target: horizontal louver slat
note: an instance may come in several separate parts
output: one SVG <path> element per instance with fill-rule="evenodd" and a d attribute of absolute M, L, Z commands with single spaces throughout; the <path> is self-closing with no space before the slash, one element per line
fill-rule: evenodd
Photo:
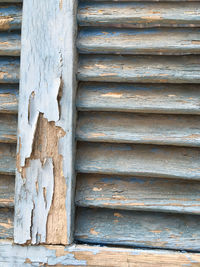
<path fill-rule="evenodd" d="M 14 175 L 15 173 L 16 154 L 16 146 L 13 144 L 6 144 L 0 143 L 0 174 L 10 175 Z"/>
<path fill-rule="evenodd" d="M 17 136 L 16 138 L 17 132 L 17 116 L 13 115 L 10 115 L 0 114 L 0 126 L 1 124 L 0 131 L 0 142 L 3 143 L 16 143 L 16 142 Z"/>
<path fill-rule="evenodd" d="M 14 176 L 10 176 L 0 175 L 0 208 L 5 207 L 9 207 L 13 208 L 14 206 L 14 194 L 15 182 L 15 178 Z"/>
<path fill-rule="evenodd" d="M 6 4 L 1 4 L 0 9 L 0 19 L 1 23 L 0 24 L 0 31 L 1 31 L 20 30 L 21 28 L 22 13 L 22 9 L 21 5 L 13 4 L 14 5 Z"/>
<path fill-rule="evenodd" d="M 138 82 L 145 83 L 200 83 L 200 57 L 198 56 L 127 56 L 100 56 L 82 55 L 79 60 L 78 77 L 80 81 L 119 82 L 130 82 L 134 83 Z"/>
<path fill-rule="evenodd" d="M 2 57 L 0 61 L 0 83 L 18 83 L 19 81 L 19 59 L 15 58 L 6 58 Z"/>
<path fill-rule="evenodd" d="M 119 113 L 101 112 L 80 112 L 77 127 L 76 136 L 78 140 L 94 142 L 106 142 L 129 143 L 154 144 L 165 145 L 189 146 L 200 147 L 200 133 L 199 116 L 174 115 L 146 114 Z"/>
<path fill-rule="evenodd" d="M 13 209 L 1 208 L 0 209 L 0 239 L 13 239 Z"/>
<path fill-rule="evenodd" d="M 76 103 L 78 110 L 93 111 L 112 111 L 157 113 L 187 114 L 200 114 L 200 108 L 199 104 L 200 94 L 200 85 L 196 84 L 195 85 L 187 84 L 183 85 L 167 84 L 146 84 L 136 84 L 102 83 L 80 83 L 77 95 L 77 103 Z"/>
<path fill-rule="evenodd" d="M 0 83 L 0 113 L 8 113 L 17 114 L 18 108 L 18 86 L 16 85 L 1 85 Z"/>
<path fill-rule="evenodd" d="M 178 178 L 183 179 L 191 179 L 200 180 L 200 148 L 192 148 L 169 146 L 146 145 L 124 144 L 93 143 L 79 142 L 77 149 L 76 169 L 78 172 L 89 173 L 95 173 L 123 175 L 145 176 L 150 177 Z"/>
<path fill-rule="evenodd" d="M 172 27 L 181 26 L 200 26 L 200 8 L 199 3 L 191 2 L 183 2 L 180 4 L 179 2 L 171 3 L 163 3 L 155 2 L 157 3 L 137 2 L 138 3 L 130 2 L 102 2 L 104 3 L 91 1 L 89 2 L 82 2 L 79 4 L 78 15 L 78 21 L 79 25 L 84 26 L 104 26 L 137 27 L 141 27 L 168 26 Z"/>
<path fill-rule="evenodd" d="M 77 212 L 76 230 L 75 233 L 76 240 L 83 242 L 87 242 L 116 245 L 124 245 L 140 247 L 161 248 L 165 248 L 172 249 L 200 251 L 199 243 L 200 241 L 200 237 L 199 216 L 195 215 L 171 214 L 159 213 L 128 211 L 105 209 L 95 209 L 79 208 Z"/>
<path fill-rule="evenodd" d="M 148 178 L 137 177 L 117 176 L 90 174 L 78 174 L 77 178 L 76 205 L 84 207 L 93 207 L 117 209 L 148 211 L 181 213 L 200 214 L 200 200 L 199 196 L 200 188 L 200 183 L 196 181 L 191 181 L 171 179 L 155 178 L 148 177 Z"/>
<path fill-rule="evenodd" d="M 0 56 L 19 56 L 20 54 L 20 38 L 21 38 L 20 34 L 16 33 L 0 33 Z"/>
<path fill-rule="evenodd" d="M 200 54 L 200 28 L 194 29 L 187 28 L 183 29 L 160 29 L 156 28 L 152 29 L 118 29 L 114 28 L 110 29 L 104 28 L 96 29 L 92 29 L 88 27 L 80 30 L 77 42 L 77 46 L 80 53 L 105 54 L 115 54 L 119 53 L 124 54 L 150 54 L 157 55 L 162 54 L 169 55 Z"/>

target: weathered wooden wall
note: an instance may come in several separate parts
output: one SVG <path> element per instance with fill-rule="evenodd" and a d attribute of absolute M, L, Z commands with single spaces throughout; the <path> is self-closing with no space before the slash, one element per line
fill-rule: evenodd
<path fill-rule="evenodd" d="M 78 142 L 76 163 L 77 177 L 76 200 L 77 209 L 75 235 L 77 241 L 99 244 L 111 244 L 139 247 L 179 249 L 200 251 L 199 241 L 200 237 L 200 199 L 199 195 L 200 177 L 200 138 L 199 118 L 200 110 L 199 102 L 200 92 L 200 1 L 94 1 L 79 1 L 78 14 L 79 31 L 77 41 L 77 47 L 80 54 L 77 76 L 79 83 L 76 101 L 78 112 L 76 135 Z"/>

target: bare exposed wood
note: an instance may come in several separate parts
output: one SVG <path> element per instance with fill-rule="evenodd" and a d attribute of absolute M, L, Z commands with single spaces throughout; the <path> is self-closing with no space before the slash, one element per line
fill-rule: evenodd
<path fill-rule="evenodd" d="M 200 68 L 199 61 L 200 63 L 200 57 L 198 56 L 152 56 L 106 56 L 94 56 L 82 55 L 79 62 L 78 79 L 82 81 L 117 82 L 128 82 L 155 83 L 200 83 L 200 78 L 199 74 Z"/>
<path fill-rule="evenodd" d="M 200 257 L 199 253 L 193 253 L 179 252 L 167 250 L 163 250 L 133 249 L 121 248 L 80 245 L 75 245 L 66 247 L 60 246 L 25 246 L 13 245 L 11 241 L 0 241 L 0 263 L 7 267 L 13 266 L 18 267 L 31 265 L 36 266 L 40 265 L 55 266 L 71 266 L 108 267 L 113 266 L 128 267 L 149 267 L 150 262 L 152 266 L 159 267 L 169 267 L 198 266 L 200 263 Z"/>
<path fill-rule="evenodd" d="M 19 120 L 17 164 L 15 210 L 15 227 L 14 242 L 22 244 L 37 244 L 41 243 L 56 244 L 70 244 L 73 238 L 74 190 L 74 138 L 75 103 L 74 99 L 76 94 L 75 68 L 76 62 L 74 45 L 75 37 L 76 2 L 69 0 L 30 0 L 23 3 L 22 45 Z"/>
<path fill-rule="evenodd" d="M 0 239 L 12 239 L 13 237 L 13 219 L 14 213 L 13 209 L 1 208 L 0 209 Z"/>
<path fill-rule="evenodd" d="M 0 31 L 16 30 L 20 30 L 21 28 L 22 13 L 22 9 L 21 5 L 13 4 L 14 5 L 5 4 L 1 4 L 0 9 Z M 17 2 L 19 1 L 15 1 L 13 2 Z M 2 1 L 5 2 L 7 1 Z"/>
<path fill-rule="evenodd" d="M 116 209 L 134 210 L 162 212 L 187 213 L 200 215 L 200 201 L 199 197 L 200 187 L 200 183 L 195 181 L 190 181 L 171 179 L 147 178 L 137 177 L 115 176 L 91 174 L 79 174 L 77 178 L 76 201 L 76 205 L 84 207 L 96 207 Z"/>
<path fill-rule="evenodd" d="M 129 143 L 154 144 L 165 145 L 188 146 L 200 147 L 200 135 L 199 116 L 183 115 L 176 115 L 144 114 L 122 113 L 118 112 L 114 113 L 110 112 L 80 112 L 77 125 L 76 136 L 78 140 L 96 142 L 106 142 Z"/>
<path fill-rule="evenodd" d="M 3 57 L 2 57 L 0 61 L 0 83 L 18 83 L 19 81 L 19 60 L 15 58 Z"/>
<path fill-rule="evenodd" d="M 19 33 L 0 33 L 0 56 L 19 56 L 20 54 L 20 38 L 21 38 Z"/>
<path fill-rule="evenodd" d="M 200 239 L 200 235 L 199 216 L 193 215 L 170 214 L 132 211 L 104 209 L 78 208 L 77 215 L 75 237 L 77 241 L 96 243 L 126 245 L 139 247 L 160 248 L 167 248 L 172 249 L 200 251 L 199 245 Z"/>
<path fill-rule="evenodd" d="M 191 2 L 187 1 L 180 4 L 179 2 L 171 3 L 154 3 L 140 2 L 142 1 L 136 3 L 132 2 L 115 2 L 115 1 L 104 3 L 106 2 L 87 1 L 89 2 L 84 1 L 80 3 L 78 13 L 78 21 L 80 25 L 85 26 L 106 26 L 137 27 L 141 27 L 168 26 L 172 27 L 181 26 L 200 26 L 200 19 L 199 15 L 200 9 L 199 3 Z"/>
<path fill-rule="evenodd" d="M 80 142 L 78 145 L 77 156 L 76 169 L 78 172 L 89 173 L 95 173 L 123 175 L 145 176 L 150 177 L 158 177 L 188 179 L 200 180 L 200 149 L 198 148 L 175 147 L 171 146 L 142 145 L 124 144 L 113 144 Z"/>
<path fill-rule="evenodd" d="M 0 142 L 9 143 L 16 143 L 17 139 L 16 137 L 17 133 L 17 116 L 13 115 L 0 114 L 0 126 L 1 124 L 0 131 Z"/>
<path fill-rule="evenodd" d="M 112 28 L 108 29 L 102 28 L 97 28 L 91 29 L 91 27 L 87 27 L 80 30 L 79 36 L 77 41 L 77 45 L 80 53 L 105 54 L 115 54 L 119 53 L 124 54 L 146 54 L 161 55 L 159 54 L 170 55 L 199 54 L 200 46 L 200 30 L 195 28 L 175 29 L 163 29 L 155 28 L 147 30 L 145 29 L 118 29 Z"/>
<path fill-rule="evenodd" d="M 14 206 L 14 194 L 15 182 L 15 178 L 14 176 L 10 176 L 0 175 L 0 208 L 5 207 L 9 207 L 13 208 Z"/>
<path fill-rule="evenodd" d="M 16 153 L 15 145 L 11 144 L 6 144 L 0 143 L 0 174 L 10 175 L 14 175 L 15 173 L 15 165 L 16 159 L 15 161 Z"/>
<path fill-rule="evenodd" d="M 183 85 L 165 84 L 161 85 L 155 84 L 132 84 L 100 83 L 80 83 L 77 95 L 77 107 L 79 110 L 94 111 L 118 111 L 150 113 L 161 113 L 184 114 L 200 114 L 199 100 L 200 98 L 200 87 L 198 84 L 194 85 L 189 84 Z"/>

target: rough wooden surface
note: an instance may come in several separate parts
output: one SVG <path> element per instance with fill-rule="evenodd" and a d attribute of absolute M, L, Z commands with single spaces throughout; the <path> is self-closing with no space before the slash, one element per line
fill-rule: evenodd
<path fill-rule="evenodd" d="M 15 4 L 1 4 L 0 7 L 0 31 L 16 30 L 20 30 L 21 28 L 22 13 L 22 9 L 21 5 Z M 15 2 L 17 2 L 16 0 Z"/>
<path fill-rule="evenodd" d="M 16 155 L 16 148 L 14 144 L 6 144 L 0 143 L 0 174 L 10 175 L 14 175 L 15 174 L 15 170 L 16 160 L 15 161 Z"/>
<path fill-rule="evenodd" d="M 9 207 L 13 208 L 14 206 L 14 195 L 15 181 L 15 177 L 10 175 L 11 176 L 1 175 L 0 176 L 0 208 L 5 207 Z"/>
<path fill-rule="evenodd" d="M 80 81 L 119 82 L 128 82 L 155 83 L 200 83 L 200 78 L 199 74 L 200 68 L 199 61 L 200 63 L 200 57 L 198 56 L 137 56 L 117 56 L 119 55 L 112 56 L 110 55 L 106 56 L 86 55 L 82 55 L 79 59 L 79 66 L 77 76 Z"/>
<path fill-rule="evenodd" d="M 18 83 L 19 81 L 19 61 L 18 59 L 13 57 L 2 57 L 0 61 L 0 83 Z"/>
<path fill-rule="evenodd" d="M 111 267 L 111 266 L 115 267 L 149 267 L 150 262 L 151 266 L 160 267 L 183 267 L 187 266 L 192 267 L 197 267 L 200 263 L 200 257 L 199 253 L 194 253 L 178 252 L 167 250 L 130 249 L 124 248 L 105 247 L 82 245 L 75 245 L 66 247 L 60 246 L 25 246 L 13 245 L 11 241 L 0 241 L 0 264 L 4 267 L 14 267 L 39 266 L 43 265 L 50 266 L 68 266 Z"/>
<path fill-rule="evenodd" d="M 149 3 L 141 1 L 136 3 L 132 2 L 109 2 L 105 3 L 89 1 L 87 2 L 84 1 L 80 3 L 78 13 L 78 21 L 81 26 L 111 26 L 109 25 L 128 27 L 141 27 L 168 26 L 172 27 L 181 26 L 200 26 L 200 19 L 199 15 L 200 9 L 199 3 L 191 2 L 183 2 L 180 4 L 179 2 L 171 3 Z"/>
<path fill-rule="evenodd" d="M 193 85 L 189 84 L 184 85 L 166 84 L 160 85 L 162 84 L 145 84 L 101 83 L 87 83 L 83 82 L 79 84 L 76 102 L 78 110 L 95 111 L 118 111 L 150 113 L 161 113 L 184 114 L 200 114 L 199 100 L 200 96 L 200 86 L 197 84 Z"/>
<path fill-rule="evenodd" d="M 77 42 L 77 45 L 80 53 L 107 54 L 115 54 L 119 53 L 124 54 L 149 54 L 158 55 L 163 54 L 168 55 L 199 54 L 200 46 L 200 32 L 199 28 L 189 28 L 163 29 L 155 28 L 147 30 L 148 29 L 123 29 L 109 28 L 111 29 L 103 28 L 94 28 L 88 27 L 80 30 Z"/>
<path fill-rule="evenodd" d="M 0 142 L 5 143 L 16 143 L 17 139 L 16 137 L 17 133 L 17 117 L 16 115 L 12 115 L 0 114 Z"/>
<path fill-rule="evenodd" d="M 150 178 L 119 176 L 102 175 L 92 174 L 78 174 L 77 178 L 76 201 L 76 206 L 91 207 L 96 207 L 116 209 L 134 210 L 162 212 L 188 213 L 192 214 L 200 214 L 200 201 L 199 197 L 200 187 L 200 183 L 195 181 L 185 181 L 185 180 Z"/>
<path fill-rule="evenodd" d="M 104 209 L 79 208 L 77 212 L 75 237 L 76 241 L 108 244 L 124 245 L 140 247 L 158 248 L 162 248 L 186 250 L 200 251 L 199 243 L 200 241 L 200 235 L 199 216 L 195 215 L 170 214 L 132 211 Z"/>
<path fill-rule="evenodd" d="M 181 115 L 139 114 L 114 112 L 80 112 L 79 115 L 77 125 L 76 136 L 78 140 L 94 142 L 105 142 L 128 143 L 154 144 L 165 145 L 188 146 L 200 147 L 200 135 L 199 116 Z"/>
<path fill-rule="evenodd" d="M 1 85 L 0 83 L 0 113 L 8 113 L 17 114 L 18 110 L 18 86 L 16 85 Z"/>
<path fill-rule="evenodd" d="M 76 169 L 78 172 L 91 173 L 117 174 L 153 177 L 177 178 L 184 179 L 191 179 L 200 180 L 200 148 L 194 148 L 178 147 L 168 146 L 145 145 L 123 144 L 93 143 L 79 142 L 77 149 L 77 154 Z"/>
<path fill-rule="evenodd" d="M 69 0 L 62 1 L 58 0 L 30 0 L 24 1 L 23 8 L 22 37 L 21 72 L 20 80 L 19 115 L 16 187 L 15 200 L 15 230 L 14 239 L 16 243 L 25 244 L 29 243 L 36 244 L 42 243 L 55 244 L 70 244 L 73 238 L 74 188 L 75 179 L 74 174 L 74 130 L 76 85 L 74 68 L 76 63 L 74 44 L 75 38 L 76 2 Z"/>
<path fill-rule="evenodd" d="M 0 33 L 0 56 L 19 56 L 20 54 L 20 41 L 21 37 L 19 33 Z"/>
<path fill-rule="evenodd" d="M 13 239 L 13 221 L 14 213 L 13 209 L 4 208 L 0 208 L 0 239 Z"/>

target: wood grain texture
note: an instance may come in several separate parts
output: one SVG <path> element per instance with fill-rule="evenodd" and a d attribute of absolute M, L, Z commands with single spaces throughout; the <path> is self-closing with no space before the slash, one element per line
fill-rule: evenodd
<path fill-rule="evenodd" d="M 17 139 L 16 134 L 17 136 L 17 116 L 14 115 L 0 114 L 0 126 L 1 124 L 0 131 L 0 142 L 3 143 L 16 143 Z"/>
<path fill-rule="evenodd" d="M 16 149 L 15 145 L 11 144 L 6 144 L 0 143 L 0 174 L 10 175 L 14 175 L 15 174 L 16 154 Z"/>
<path fill-rule="evenodd" d="M 68 0 L 61 1 L 57 0 L 31 0 L 23 2 L 22 43 L 19 109 L 17 164 L 15 203 L 15 227 L 14 242 L 21 244 L 38 244 L 42 243 L 67 245 L 73 241 L 74 187 L 75 179 L 74 170 L 74 153 L 75 139 L 74 132 L 75 110 L 76 80 L 74 69 L 76 64 L 75 38 L 76 32 L 76 1 Z"/>
<path fill-rule="evenodd" d="M 78 241 L 85 242 L 122 245 L 153 248 L 165 248 L 172 249 L 200 251 L 199 244 L 200 235 L 199 216 L 195 215 L 189 215 L 157 213 L 119 210 L 83 208 L 79 208 L 77 212 L 75 239 Z"/>
<path fill-rule="evenodd" d="M 0 84 L 0 113 L 4 113 L 17 114 L 18 108 L 18 86 L 16 85 L 4 85 Z"/>
<path fill-rule="evenodd" d="M 189 146 L 200 147 L 200 135 L 199 116 L 183 115 L 139 114 L 114 112 L 80 112 L 78 118 L 76 134 L 77 139 L 82 141 L 99 142 L 133 143 L 146 144 L 170 145 L 181 146 Z"/>
<path fill-rule="evenodd" d="M 155 177 L 189 179 L 200 180 L 200 152 L 199 148 L 191 148 L 167 146 L 145 145 L 123 144 L 93 143 L 79 142 L 77 149 L 76 171 L 86 173 L 92 173 L 124 175 Z"/>
<path fill-rule="evenodd" d="M 200 187 L 200 183 L 195 181 L 190 181 L 171 179 L 150 178 L 119 176 L 102 175 L 92 174 L 79 174 L 77 177 L 76 200 L 76 205 L 84 207 L 95 207 L 128 210 L 152 211 L 159 212 L 187 213 L 192 214 L 200 214 L 200 201 L 199 197 Z"/>
<path fill-rule="evenodd" d="M 102 28 L 95 28 L 87 27 L 80 30 L 77 42 L 77 46 L 80 53 L 105 54 L 115 54 L 119 53 L 124 54 L 132 54 L 173 55 L 195 54 L 199 54 L 200 48 L 200 28 L 180 28 L 172 29 L 174 28 L 162 29 L 157 28 L 149 29 L 120 29 L 112 28 L 108 29 Z"/>
<path fill-rule="evenodd" d="M 20 41 L 21 37 L 19 33 L 0 33 L 0 56 L 19 56 L 20 54 Z"/>
<path fill-rule="evenodd" d="M 81 26 L 104 26 L 137 27 L 141 27 L 168 26 L 172 27 L 183 26 L 200 26 L 200 20 L 199 16 L 200 8 L 199 3 L 191 2 L 183 2 L 180 4 L 179 2 L 171 3 L 148 3 L 144 1 L 135 3 L 133 2 L 109 2 L 105 3 L 88 1 L 84 1 L 80 3 L 78 11 L 78 21 Z"/>
<path fill-rule="evenodd" d="M 19 59 L 10 57 L 2 57 L 0 61 L 0 83 L 18 83 L 19 81 Z"/>
<path fill-rule="evenodd" d="M 1 208 L 0 209 L 0 239 L 13 239 L 13 219 L 14 213 L 13 209 Z"/>
<path fill-rule="evenodd" d="M 200 257 L 199 253 L 189 253 L 166 250 L 134 249 L 122 248 L 93 246 L 85 245 L 76 245 L 64 247 L 62 246 L 25 246 L 13 245 L 12 241 L 4 240 L 0 242 L 0 263 L 5 267 L 9 267 L 13 266 L 18 267 L 46 265 L 49 266 L 73 266 L 106 267 L 114 266 L 115 267 L 149 267 L 150 262 L 152 266 L 159 267 L 181 267 L 188 266 L 195 267 L 200 264 Z"/>
<path fill-rule="evenodd" d="M 15 181 L 15 177 L 10 175 L 9 176 L 4 175 L 0 175 L 0 208 L 5 207 L 13 208 L 14 206 L 14 195 Z"/>
<path fill-rule="evenodd" d="M 197 84 L 193 85 L 189 84 L 184 85 L 184 84 L 177 85 L 173 84 L 140 84 L 106 83 L 89 83 L 83 82 L 79 84 L 79 90 L 78 88 L 76 103 L 78 110 L 89 111 L 117 111 L 130 112 L 153 113 L 161 113 L 184 114 L 200 114 L 199 100 L 200 96 L 200 86 Z"/>
<path fill-rule="evenodd" d="M 21 28 L 22 13 L 22 9 L 21 5 L 15 4 L 1 4 L 0 7 L 0 31 L 20 30 Z M 16 0 L 15 2 L 17 2 Z"/>
<path fill-rule="evenodd" d="M 83 55 L 80 56 L 79 65 L 77 76 L 80 81 L 119 82 L 131 82 L 138 83 L 136 82 L 147 83 L 200 83 L 200 77 L 199 73 L 200 69 L 200 56 L 131 56 L 118 56 L 120 55 L 110 56 Z"/>

